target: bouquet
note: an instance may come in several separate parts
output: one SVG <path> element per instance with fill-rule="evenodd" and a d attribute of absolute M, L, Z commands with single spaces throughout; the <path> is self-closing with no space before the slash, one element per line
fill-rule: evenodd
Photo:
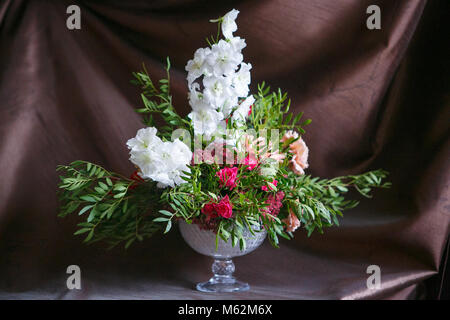
<path fill-rule="evenodd" d="M 329 179 L 307 175 L 309 149 L 302 136 L 311 120 L 302 120 L 303 112 L 296 115 L 289 112 L 290 100 L 280 89 L 273 91 L 264 82 L 258 85 L 256 94 L 249 93 L 251 64 L 243 61 L 242 51 L 246 46 L 245 40 L 235 35 L 238 11 L 233 9 L 222 17 L 210 21 L 218 26 L 217 36 L 206 39 L 209 46 L 197 50 L 186 66 L 189 104 L 192 110 L 187 117 L 180 116 L 173 105 L 170 93 L 170 62 L 167 58 L 167 78 L 154 83 L 146 70 L 135 73 L 133 82 L 141 88 L 143 106 L 135 111 L 141 114 L 145 127 L 137 131 L 136 136 L 127 142 L 131 161 L 137 170 L 129 176 L 109 171 L 101 166 L 85 161 L 75 161 L 68 165 L 59 166 L 60 176 L 59 191 L 61 206 L 59 216 L 64 217 L 75 212 L 84 218 L 74 235 L 85 235 L 84 242 L 90 243 L 104 241 L 112 247 L 122 242 L 127 249 L 134 241 L 141 241 L 160 231 L 166 234 L 179 219 L 215 233 L 216 243 L 220 239 L 244 250 L 246 246 L 244 232 L 264 229 L 273 245 L 278 248 L 280 238 L 291 239 L 298 228 L 303 227 L 309 235 L 316 230 L 322 233 L 324 228 L 339 224 L 338 218 L 344 210 L 354 208 L 359 202 L 345 199 L 344 195 L 352 188 L 365 197 L 371 197 L 372 188 L 388 188 L 390 183 L 382 182 L 388 172 L 381 170 Z M 157 116 L 163 125 L 156 126 Z"/>

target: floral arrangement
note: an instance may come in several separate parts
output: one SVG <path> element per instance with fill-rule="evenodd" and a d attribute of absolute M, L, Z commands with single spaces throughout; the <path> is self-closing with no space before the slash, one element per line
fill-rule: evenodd
<path fill-rule="evenodd" d="M 138 169 L 129 177 L 109 171 L 98 165 L 84 161 L 77 161 L 57 168 L 61 173 L 59 187 L 61 204 L 60 217 L 76 212 L 85 219 L 74 234 L 85 234 L 85 242 L 105 241 L 112 246 L 123 243 L 128 247 L 135 241 L 141 241 L 159 231 L 168 232 L 175 221 L 181 219 L 216 233 L 216 244 L 219 238 L 245 249 L 246 244 L 242 233 L 246 229 L 253 233 L 262 228 L 266 230 L 271 243 L 277 247 L 280 237 L 291 239 L 294 231 L 301 226 L 310 234 L 316 230 L 323 232 L 323 228 L 338 225 L 342 211 L 356 206 L 359 202 L 343 198 L 350 188 L 369 198 L 373 187 L 388 188 L 389 184 L 382 181 L 388 173 L 382 170 L 371 171 L 363 174 L 324 179 L 307 175 L 309 149 L 302 137 L 310 120 L 301 121 L 302 113 L 295 115 L 289 112 L 290 100 L 279 90 L 273 92 L 263 83 L 258 85 L 256 94 L 249 94 L 251 64 L 243 62 L 242 50 L 247 46 L 245 40 L 232 34 L 237 30 L 236 19 L 239 12 L 234 9 L 222 17 L 211 21 L 218 24 L 217 36 L 207 39 L 208 47 L 198 49 L 186 65 L 188 89 L 188 100 L 192 110 L 187 117 L 181 117 L 174 108 L 170 93 L 170 62 L 167 58 L 167 78 L 154 83 L 146 70 L 134 74 L 134 81 L 142 90 L 143 107 L 135 110 L 142 115 L 145 128 L 138 130 L 136 136 L 127 142 L 131 161 Z M 155 116 L 165 124 L 156 129 Z"/>

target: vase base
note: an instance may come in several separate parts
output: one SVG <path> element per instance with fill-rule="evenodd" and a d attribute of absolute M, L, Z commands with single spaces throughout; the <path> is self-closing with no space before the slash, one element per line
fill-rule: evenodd
<path fill-rule="evenodd" d="M 209 281 L 197 284 L 196 289 L 202 292 L 240 292 L 249 290 L 250 286 L 246 283 L 237 280 L 233 277 L 225 279 L 221 279 L 216 277 L 212 277 Z"/>

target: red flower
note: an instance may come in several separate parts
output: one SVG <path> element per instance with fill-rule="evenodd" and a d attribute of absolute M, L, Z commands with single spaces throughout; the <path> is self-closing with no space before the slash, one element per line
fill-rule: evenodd
<path fill-rule="evenodd" d="M 215 203 L 211 201 L 204 205 L 204 206 L 201 211 L 207 216 L 206 221 L 208 221 L 212 218 L 220 217 L 227 218 L 231 218 L 232 216 L 232 205 L 229 199 L 228 195 L 227 195 L 221 199 L 219 203 Z"/>
<path fill-rule="evenodd" d="M 218 215 L 224 218 L 231 218 L 232 216 L 232 205 L 229 199 L 228 195 L 222 198 L 222 199 L 219 203 L 215 205 L 215 209 Z"/>
<path fill-rule="evenodd" d="M 231 191 L 235 186 L 236 188 L 236 181 L 238 168 L 236 167 L 232 167 L 230 168 L 226 168 L 219 170 L 216 174 L 219 178 L 221 186 L 225 186 L 229 188 Z"/>
<path fill-rule="evenodd" d="M 201 211 L 202 211 L 202 213 L 206 215 L 210 218 L 218 217 L 217 216 L 214 207 L 215 203 L 211 202 L 210 202 L 206 204 L 205 204 Z"/>

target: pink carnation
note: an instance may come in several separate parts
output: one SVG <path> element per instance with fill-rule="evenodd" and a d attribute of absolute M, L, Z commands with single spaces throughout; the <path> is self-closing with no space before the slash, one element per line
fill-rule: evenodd
<path fill-rule="evenodd" d="M 287 232 L 294 232 L 300 225 L 300 221 L 291 209 L 290 208 L 288 217 L 282 220 L 285 224 L 286 225 L 285 228 Z"/>
<path fill-rule="evenodd" d="M 243 164 L 248 166 L 247 168 L 248 170 L 252 170 L 256 167 L 258 163 L 255 157 L 249 155 L 244 159 Z"/>
<path fill-rule="evenodd" d="M 305 174 L 304 169 L 308 168 L 309 164 L 308 163 L 308 158 L 309 150 L 307 146 L 300 136 L 300 139 L 297 132 L 293 131 L 289 131 L 284 134 L 280 142 L 287 143 L 294 139 L 299 139 L 289 144 L 290 153 L 294 154 L 288 166 L 292 169 L 292 171 L 298 175 L 302 175 Z"/>
<path fill-rule="evenodd" d="M 236 185 L 237 174 L 238 168 L 236 167 L 230 167 L 232 168 L 227 167 L 222 169 L 217 172 L 216 171 L 216 176 L 218 176 L 220 181 L 221 186 L 225 186 L 229 188 L 231 191 Z"/>

